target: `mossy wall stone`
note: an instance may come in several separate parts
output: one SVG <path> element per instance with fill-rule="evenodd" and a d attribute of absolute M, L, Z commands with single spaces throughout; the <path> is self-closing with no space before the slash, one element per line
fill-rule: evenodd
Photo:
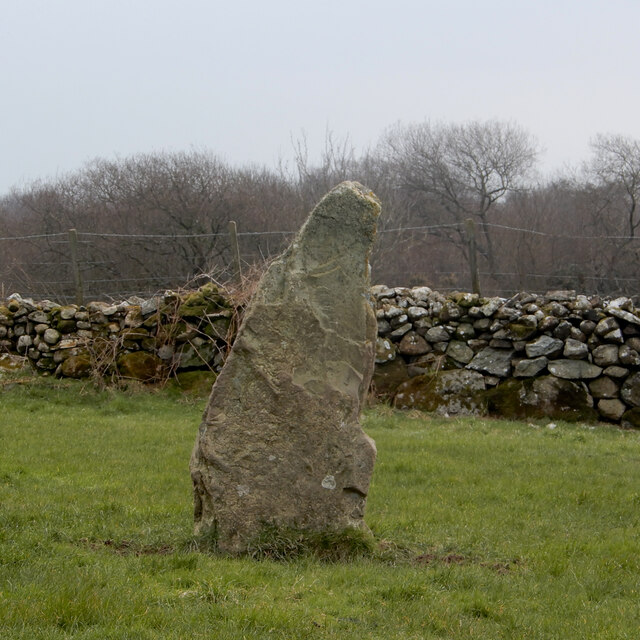
<path fill-rule="evenodd" d="M 60 366 L 61 374 L 62 376 L 76 379 L 88 377 L 91 373 L 92 364 L 91 359 L 88 354 L 82 354 L 78 355 L 70 355 L 63 360 Z"/>
<path fill-rule="evenodd" d="M 147 352 L 137 351 L 121 355 L 117 360 L 117 365 L 119 373 L 124 377 L 147 382 L 156 380 L 160 380 L 164 377 L 163 374 L 164 365 L 161 359 L 157 356 Z"/>
<path fill-rule="evenodd" d="M 593 408 L 593 401 L 582 384 L 548 375 L 537 379 L 509 380 L 487 391 L 489 413 L 511 419 L 546 418 L 570 421 L 597 421 L 597 413 Z"/>
<path fill-rule="evenodd" d="M 394 396 L 399 386 L 404 382 L 409 379 L 409 372 L 406 363 L 400 359 L 396 358 L 384 364 L 376 364 L 373 376 L 373 390 L 377 398 L 384 400 L 389 400 Z"/>
<path fill-rule="evenodd" d="M 461 369 L 441 371 L 414 377 L 403 383 L 399 386 L 394 398 L 394 407 L 402 409 L 417 409 L 442 415 L 485 415 L 487 408 L 484 377 L 478 372 Z"/>

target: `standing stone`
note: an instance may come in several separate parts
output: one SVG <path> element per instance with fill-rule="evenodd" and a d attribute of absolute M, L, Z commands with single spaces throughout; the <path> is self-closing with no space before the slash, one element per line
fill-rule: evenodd
<path fill-rule="evenodd" d="M 374 442 L 360 429 L 359 414 L 373 373 L 377 323 L 368 299 L 369 279 L 369 257 L 375 237 L 380 205 L 373 194 L 357 183 L 344 182 L 326 195 L 313 211 L 290 247 L 267 269 L 248 308 L 229 357 L 215 383 L 197 437 L 190 464 L 194 490 L 195 532 L 215 538 L 221 551 L 241 554 L 266 525 L 316 531 L 366 527 L 363 515 L 376 453 Z"/>

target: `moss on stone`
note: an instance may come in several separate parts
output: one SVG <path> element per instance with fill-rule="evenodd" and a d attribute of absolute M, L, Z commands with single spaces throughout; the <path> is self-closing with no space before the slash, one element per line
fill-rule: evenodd
<path fill-rule="evenodd" d="M 526 380 L 506 379 L 497 386 L 487 391 L 488 407 L 490 412 L 507 418 L 513 418 L 538 417 L 531 414 L 521 403 L 521 399 L 530 389 L 530 380 Z"/>
<path fill-rule="evenodd" d="M 482 415 L 486 413 L 487 403 L 485 393 L 483 376 L 479 373 L 463 369 L 443 371 L 413 377 L 398 387 L 394 400 L 394 406 L 401 409 L 416 409 L 428 412 L 434 412 L 441 415 Z"/>
<path fill-rule="evenodd" d="M 8 371 L 12 371 L 19 370 L 25 367 L 27 361 L 24 357 L 11 354 L 7 353 L 0 353 L 0 369 Z"/>
<path fill-rule="evenodd" d="M 117 360 L 117 368 L 121 376 L 142 381 L 149 381 L 158 380 L 163 377 L 164 364 L 156 355 L 141 351 L 137 351 L 121 355 Z"/>
<path fill-rule="evenodd" d="M 625 428 L 634 429 L 640 429 L 640 407 L 633 407 L 625 412 L 622 417 L 621 422 L 621 426 Z"/>
<path fill-rule="evenodd" d="M 76 324 L 75 320 L 71 319 L 64 319 L 57 317 L 58 318 L 52 319 L 51 326 L 58 331 L 63 334 L 67 334 L 72 333 L 76 331 Z"/>
<path fill-rule="evenodd" d="M 461 307 L 467 309 L 471 307 L 479 305 L 481 300 L 480 296 L 478 294 L 465 292 L 454 291 L 447 297 Z"/>
<path fill-rule="evenodd" d="M 88 354 L 81 354 L 77 355 L 71 355 L 62 362 L 60 366 L 60 373 L 63 377 L 76 378 L 81 378 L 88 377 L 91 372 L 91 360 Z"/>
<path fill-rule="evenodd" d="M 201 370 L 192 370 L 180 372 L 171 380 L 171 386 L 178 389 L 182 392 L 199 397 L 207 397 L 217 377 L 216 373 L 209 370 L 205 371 Z"/>
<path fill-rule="evenodd" d="M 510 323 L 506 324 L 505 328 L 508 333 L 510 338 L 518 340 L 525 340 L 531 337 L 537 332 L 537 328 L 533 326 L 521 323 L 515 322 Z"/>
<path fill-rule="evenodd" d="M 597 412 L 593 409 L 593 402 L 583 385 L 572 381 L 560 379 L 553 376 L 543 376 L 543 377 L 520 380 L 516 379 L 508 379 L 487 392 L 489 411 L 498 416 L 511 419 L 545 418 L 569 421 L 578 421 L 595 422 L 598 418 Z"/>
<path fill-rule="evenodd" d="M 166 317 L 162 316 L 161 312 L 155 312 L 145 319 L 144 320 L 142 326 L 148 329 L 153 329 L 159 325 L 161 319 L 166 321 Z"/>
<path fill-rule="evenodd" d="M 9 325 L 13 323 L 13 311 L 8 307 L 0 304 L 0 324 Z M 11 302 L 15 302 L 10 300 L 9 306 L 11 306 Z"/>
<path fill-rule="evenodd" d="M 221 317 L 212 320 L 209 322 L 204 324 L 203 330 L 206 335 L 212 338 L 217 339 L 226 340 L 231 324 L 231 319 L 227 317 Z"/>
<path fill-rule="evenodd" d="M 186 295 L 182 300 L 178 308 L 178 315 L 181 317 L 201 317 L 206 314 L 230 307 L 228 302 L 213 283 L 208 283 L 194 292 Z"/>
<path fill-rule="evenodd" d="M 372 385 L 375 396 L 380 399 L 390 399 L 395 393 L 399 385 L 406 381 L 409 377 L 407 367 L 402 358 L 397 358 L 384 364 L 379 364 L 375 366 L 372 382 Z"/>
<path fill-rule="evenodd" d="M 126 328 L 119 333 L 120 337 L 124 340 L 139 341 L 150 336 L 147 330 L 139 328 Z"/>

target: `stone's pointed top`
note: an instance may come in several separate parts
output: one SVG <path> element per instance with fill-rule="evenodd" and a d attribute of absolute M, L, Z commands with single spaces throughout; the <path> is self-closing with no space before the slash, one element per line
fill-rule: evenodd
<path fill-rule="evenodd" d="M 340 236 L 347 238 L 351 235 L 354 240 L 362 239 L 369 243 L 375 236 L 377 221 L 381 208 L 380 202 L 374 193 L 356 181 L 346 181 L 339 184 L 324 196 L 314 209 L 305 223 L 300 230 L 298 238 L 311 232 L 313 236 L 329 234 L 335 235 L 334 242 Z M 336 223 L 341 226 L 337 227 L 330 226 Z M 327 229 L 322 228 L 326 225 L 330 225 Z"/>
<path fill-rule="evenodd" d="M 380 212 L 381 206 L 380 201 L 374 193 L 357 181 L 344 181 L 332 189 L 324 198 L 328 198 L 334 195 L 342 196 L 348 192 L 352 192 L 372 204 L 377 216 Z"/>
<path fill-rule="evenodd" d="M 315 208 L 290 246 L 266 271 L 249 306 L 231 352 L 213 388 L 192 456 L 191 473 L 194 485 L 196 532 L 216 534 L 220 550 L 241 554 L 264 526 L 317 530 L 339 530 L 348 527 L 364 528 L 364 508 L 375 457 L 375 445 L 359 427 L 359 413 L 373 373 L 376 333 L 376 318 L 368 302 L 369 280 L 368 260 L 374 240 L 380 205 L 374 194 L 356 182 L 344 182 L 327 194 Z"/>

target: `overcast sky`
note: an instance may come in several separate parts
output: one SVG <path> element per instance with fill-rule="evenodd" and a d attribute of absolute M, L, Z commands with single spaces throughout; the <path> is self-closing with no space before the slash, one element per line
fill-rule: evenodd
<path fill-rule="evenodd" d="M 271 165 L 292 155 L 291 139 L 306 133 L 312 156 L 320 151 L 327 128 L 340 138 L 348 135 L 358 150 L 374 144 L 384 129 L 397 122 L 497 119 L 517 122 L 535 135 L 546 150 L 540 166 L 548 173 L 587 158 L 589 138 L 596 133 L 623 133 L 640 139 L 640 0 L 226 0 L 0 0 L 0 52 L 2 79 L 0 98 L 0 192 L 80 168 L 90 158 L 124 156 L 138 152 L 208 149 L 234 164 L 256 163 Z"/>

